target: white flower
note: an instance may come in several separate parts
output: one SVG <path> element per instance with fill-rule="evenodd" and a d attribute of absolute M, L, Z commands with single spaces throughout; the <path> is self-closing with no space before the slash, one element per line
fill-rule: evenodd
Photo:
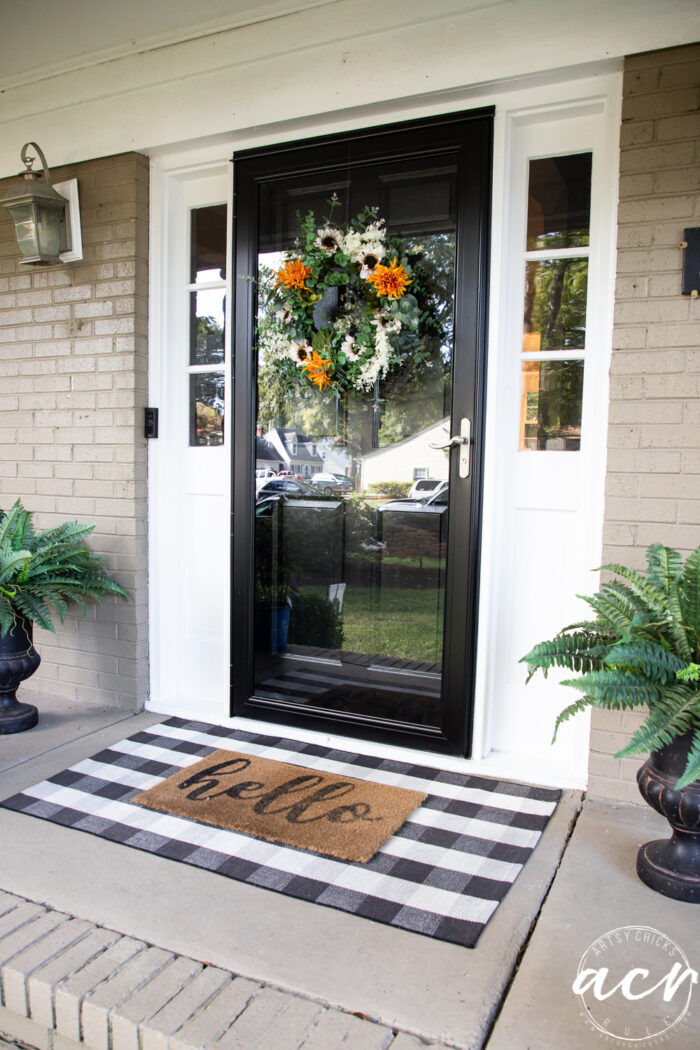
<path fill-rule="evenodd" d="M 385 333 L 392 333 L 399 332 L 402 327 L 402 321 L 395 315 L 386 315 L 377 310 L 371 323 L 376 326 L 378 331 Z"/>
<path fill-rule="evenodd" d="M 384 246 L 380 242 L 365 243 L 360 250 L 353 257 L 354 261 L 359 262 L 361 267 L 360 272 L 361 279 L 368 280 L 377 265 L 381 261 L 385 254 Z"/>
<path fill-rule="evenodd" d="M 343 236 L 339 230 L 331 226 L 327 226 L 317 230 L 317 236 L 313 245 L 324 251 L 329 256 L 335 255 L 343 241 Z"/>
<path fill-rule="evenodd" d="M 345 354 L 347 359 L 351 361 L 357 360 L 360 350 L 357 345 L 354 338 L 349 333 L 344 339 L 340 349 Z"/>
<path fill-rule="evenodd" d="M 297 366 L 301 368 L 303 364 L 311 355 L 313 349 L 309 343 L 305 341 L 303 342 L 291 342 L 288 356 Z"/>
<path fill-rule="evenodd" d="M 385 224 L 385 219 L 380 219 L 375 222 L 367 226 L 361 235 L 364 242 L 383 241 L 386 235 Z"/>
<path fill-rule="evenodd" d="M 281 332 L 274 329 L 265 329 L 260 336 L 260 350 L 263 363 L 272 363 L 277 360 L 290 357 L 292 352 L 292 342 Z"/>
<path fill-rule="evenodd" d="M 377 325 L 377 329 L 374 352 L 370 358 L 362 363 L 360 374 L 355 384 L 358 389 L 370 390 L 377 379 L 382 378 L 386 375 L 391 364 L 392 348 L 385 330 L 381 325 Z"/>
<path fill-rule="evenodd" d="M 290 324 L 293 318 L 293 315 L 291 311 L 288 307 L 285 307 L 275 312 L 275 317 L 283 324 L 285 325 Z"/>
<path fill-rule="evenodd" d="M 350 258 L 354 258 L 362 247 L 363 243 L 362 235 L 351 229 L 344 237 L 342 241 L 342 251 Z"/>

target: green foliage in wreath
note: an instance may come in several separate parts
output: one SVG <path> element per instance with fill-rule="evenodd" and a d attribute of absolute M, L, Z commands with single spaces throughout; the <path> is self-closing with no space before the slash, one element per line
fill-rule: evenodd
<path fill-rule="evenodd" d="M 388 234 L 376 208 L 366 208 L 347 223 L 333 224 L 332 213 L 338 198 L 330 198 L 331 213 L 323 226 L 318 226 L 312 211 L 299 220 L 299 236 L 293 249 L 284 252 L 280 268 L 262 268 L 259 281 L 260 320 L 257 331 L 261 368 L 282 377 L 288 389 L 298 385 L 339 396 L 349 391 L 368 392 L 392 371 L 408 364 L 413 370 L 426 363 L 445 336 L 437 277 L 422 248 Z"/>

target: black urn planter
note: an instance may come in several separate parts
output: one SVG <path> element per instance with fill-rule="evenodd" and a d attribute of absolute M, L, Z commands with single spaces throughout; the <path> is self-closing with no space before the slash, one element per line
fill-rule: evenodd
<path fill-rule="evenodd" d="M 14 627 L 6 635 L 0 635 L 0 735 L 16 733 L 30 729 L 38 723 L 38 709 L 30 704 L 19 703 L 16 698 L 16 692 L 20 683 L 32 675 L 37 669 L 40 663 L 40 658 L 33 646 L 32 623 L 22 618 L 18 617 Z"/>
<path fill-rule="evenodd" d="M 644 800 L 667 819 L 673 830 L 671 839 L 648 842 L 639 849 L 637 861 L 637 875 L 651 888 L 667 896 L 691 903 L 700 903 L 700 781 L 695 781 L 679 790 L 674 787 L 685 767 L 692 742 L 692 732 L 653 753 L 636 774 L 639 788 Z"/>

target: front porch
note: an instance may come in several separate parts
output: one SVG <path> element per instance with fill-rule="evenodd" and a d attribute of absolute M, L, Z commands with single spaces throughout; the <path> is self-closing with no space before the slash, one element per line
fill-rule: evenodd
<path fill-rule="evenodd" d="M 422 1045 L 497 1050 L 600 1047 L 601 1033 L 587 1026 L 572 985 L 580 957 L 594 938 L 623 925 L 645 923 L 689 949 L 691 907 L 651 892 L 633 873 L 638 844 L 666 832 L 664 822 L 647 808 L 586 799 L 578 792 L 566 790 L 535 851 L 472 950 L 465 949 L 246 884 L 0 808 L 2 855 L 0 913 L 24 907 L 24 924 L 44 918 L 46 929 L 29 954 L 3 964 L 0 939 L 0 1035 L 42 1050 L 68 1050 L 77 1043 L 105 1050 L 183 1050 L 188 1046 L 269 1048 L 415 1050 Z M 110 708 L 40 698 L 41 721 L 36 730 L 5 740 L 0 747 L 0 798 L 7 797 L 162 719 L 153 714 L 128 715 Z M 96 927 L 116 933 L 124 951 L 145 952 L 141 976 L 93 1009 L 82 1009 L 76 982 L 69 984 L 69 955 L 64 974 L 55 959 L 42 982 L 38 970 L 61 951 L 48 930 L 72 917 L 82 920 L 86 936 Z M 698 1045 L 700 1021 L 688 1015 L 672 1035 L 679 1050 Z M 213 982 L 206 1008 L 194 995 L 193 974 L 200 972 Z M 62 1012 L 55 1011 L 57 988 L 62 988 Z M 163 972 L 177 963 L 169 978 Z"/>

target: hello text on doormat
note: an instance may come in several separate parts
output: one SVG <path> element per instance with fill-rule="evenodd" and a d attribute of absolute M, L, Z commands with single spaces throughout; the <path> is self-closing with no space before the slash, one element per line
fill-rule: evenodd
<path fill-rule="evenodd" d="M 426 798 L 425 793 L 376 783 L 231 751 L 219 749 L 205 758 L 172 775 L 154 787 L 134 797 L 131 801 L 147 807 L 218 827 L 238 831 L 270 841 L 314 851 L 345 860 L 366 863 Z"/>

